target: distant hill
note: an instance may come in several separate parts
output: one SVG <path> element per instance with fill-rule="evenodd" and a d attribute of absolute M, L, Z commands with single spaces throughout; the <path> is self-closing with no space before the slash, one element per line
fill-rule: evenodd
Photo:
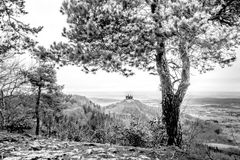
<path fill-rule="evenodd" d="M 122 101 L 103 107 L 101 107 L 93 102 L 87 98 L 83 96 L 75 95 L 73 95 L 66 98 L 65 103 L 66 108 L 63 111 L 64 114 L 70 117 L 72 117 L 76 118 L 80 120 L 84 123 L 89 120 L 93 113 L 106 114 L 110 115 L 115 118 L 123 120 L 129 122 L 129 120 L 135 117 L 135 118 L 139 118 L 140 120 L 147 121 L 151 120 L 160 115 L 160 111 L 159 107 L 151 107 L 145 104 L 138 100 L 132 99 L 126 99 Z"/>
<path fill-rule="evenodd" d="M 70 96 L 66 96 L 64 104 L 65 105 L 65 109 L 63 110 L 63 114 L 68 116 L 76 118 L 80 120 L 84 123 L 90 119 L 93 115 L 97 113 L 102 114 L 104 114 L 100 106 L 94 103 L 84 96 L 76 95 L 68 95 Z"/>
<path fill-rule="evenodd" d="M 124 119 L 128 119 L 134 117 L 140 118 L 141 120 L 145 120 L 147 121 L 159 116 L 160 113 L 159 108 L 155 107 L 150 107 L 143 103 L 138 100 L 130 99 L 126 99 L 120 102 L 104 107 L 104 111 L 107 115 L 108 114 Z"/>

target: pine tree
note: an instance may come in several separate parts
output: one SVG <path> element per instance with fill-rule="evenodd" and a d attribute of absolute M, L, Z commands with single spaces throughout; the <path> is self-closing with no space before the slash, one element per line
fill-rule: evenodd
<path fill-rule="evenodd" d="M 59 87 L 56 83 L 56 71 L 55 71 L 53 66 L 48 64 L 39 64 L 39 66 L 31 68 L 29 71 L 24 71 L 23 75 L 24 74 L 25 75 L 32 87 L 34 92 L 36 92 L 36 103 L 35 107 L 36 125 L 36 130 L 35 134 L 38 135 L 39 135 L 40 127 L 40 115 L 41 97 L 43 96 L 44 92 L 47 93 L 52 93 L 53 91 L 58 89 Z M 49 100 L 48 99 L 49 104 L 54 102 L 51 100 L 53 99 Z"/>
<path fill-rule="evenodd" d="M 34 41 L 33 36 L 37 34 L 40 30 L 41 31 L 42 27 L 30 27 L 30 25 L 25 23 L 21 21 L 19 17 L 28 14 L 25 10 L 25 0 L 1 0 L 0 3 L 0 56 L 0 62 L 14 55 L 15 54 L 24 53 L 25 50 L 28 49 L 32 48 L 36 43 L 36 41 Z"/>
<path fill-rule="evenodd" d="M 215 1 L 215 5 L 216 5 L 220 6 L 216 13 L 213 13 L 211 20 L 215 20 L 218 21 L 223 24 L 226 25 L 232 26 L 233 25 L 238 25 L 239 27 L 240 17 L 240 1 L 238 0 L 223 0 L 221 1 Z M 205 4 L 207 5 L 212 2 L 208 1 L 208 3 L 206 2 Z"/>
<path fill-rule="evenodd" d="M 235 48 L 239 43 L 239 29 L 234 26 L 224 26 L 217 22 L 211 21 L 211 17 L 218 9 L 219 5 L 205 5 L 203 0 L 106 0 L 102 1 L 88 0 L 65 0 L 60 11 L 67 16 L 67 21 L 69 25 L 68 29 L 64 29 L 63 34 L 69 41 L 68 43 L 54 43 L 51 48 L 52 58 L 61 64 L 74 64 L 81 67 L 84 72 L 95 72 L 100 69 L 109 72 L 119 72 L 126 76 L 133 75 L 132 67 L 147 71 L 151 74 L 158 75 L 161 83 L 163 120 L 166 126 L 169 145 L 180 145 L 181 140 L 179 122 L 179 116 L 180 106 L 190 84 L 190 68 L 200 71 L 202 73 L 212 70 L 218 65 L 223 67 L 232 63 L 235 59 Z"/>

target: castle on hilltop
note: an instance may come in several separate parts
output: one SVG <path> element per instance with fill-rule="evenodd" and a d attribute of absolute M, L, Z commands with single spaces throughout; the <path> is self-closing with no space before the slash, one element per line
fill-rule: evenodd
<path fill-rule="evenodd" d="M 129 94 L 126 96 L 126 100 L 130 100 L 133 99 L 133 96 Z"/>

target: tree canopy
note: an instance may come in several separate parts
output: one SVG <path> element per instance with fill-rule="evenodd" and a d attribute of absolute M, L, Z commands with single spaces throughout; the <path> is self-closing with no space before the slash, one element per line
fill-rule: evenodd
<path fill-rule="evenodd" d="M 43 27 L 32 27 L 28 24 L 25 23 L 21 21 L 21 16 L 28 14 L 25 10 L 25 0 L 1 0 L 0 3 L 0 57 L 0 61 L 3 61 L 4 59 L 17 53 L 24 53 L 24 50 L 28 49 L 36 44 L 36 41 L 34 41 L 33 36 L 39 32 L 42 28 Z"/>
<path fill-rule="evenodd" d="M 213 15 L 211 19 L 214 20 L 218 21 L 223 24 L 232 26 L 233 25 L 239 25 L 240 19 L 240 1 L 238 0 L 224 0 L 220 1 L 216 1 L 216 5 L 220 5 L 219 10 Z"/>
<path fill-rule="evenodd" d="M 53 52 L 56 56 L 55 59 L 60 61 L 64 64 L 68 63 L 73 63 L 83 67 L 83 70 L 87 72 L 93 71 L 94 72 L 99 69 L 110 71 L 118 71 L 126 75 L 133 75 L 129 67 L 135 67 L 149 71 L 154 74 L 156 73 L 155 57 L 158 46 L 156 42 L 158 35 L 163 35 L 166 40 L 166 51 L 169 58 L 168 62 L 171 68 L 175 71 L 179 69 L 181 65 L 179 59 L 179 49 L 178 45 L 180 41 L 184 42 L 191 62 L 191 66 L 202 72 L 213 69 L 216 64 L 224 65 L 235 58 L 235 53 L 231 51 L 239 43 L 238 32 L 238 28 L 222 26 L 218 23 L 209 20 L 212 14 L 217 10 L 219 6 L 211 5 L 206 5 L 199 0 L 195 0 L 187 1 L 183 0 L 171 1 L 145 1 L 139 0 L 129 1 L 125 0 L 117 1 L 95 1 L 91 0 L 81 1 L 72 0 L 64 2 L 61 9 L 62 13 L 68 16 L 67 22 L 69 23 L 69 27 L 63 31 L 63 35 L 69 39 L 69 43 L 59 43 L 52 46 Z"/>

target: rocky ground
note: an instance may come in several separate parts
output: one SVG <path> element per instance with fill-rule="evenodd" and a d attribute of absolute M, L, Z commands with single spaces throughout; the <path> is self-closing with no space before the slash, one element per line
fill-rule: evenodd
<path fill-rule="evenodd" d="M 189 159 L 193 159 L 183 153 L 180 149 L 174 148 L 168 148 L 164 147 L 160 149 L 150 149 L 133 147 L 119 146 L 105 144 L 85 143 L 64 141 L 56 140 L 57 139 L 37 138 L 29 135 L 11 134 L 4 132 L 0 132 L 0 160 L 88 160 L 102 160 L 106 159 L 117 160 L 148 160 L 155 159 L 153 160 L 182 159 L 186 160 Z"/>

